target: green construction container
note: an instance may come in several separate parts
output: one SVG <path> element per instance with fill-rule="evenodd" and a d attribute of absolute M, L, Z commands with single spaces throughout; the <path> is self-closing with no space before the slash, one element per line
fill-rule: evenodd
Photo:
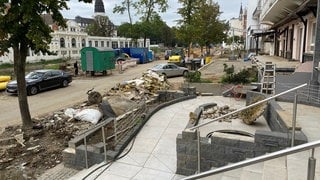
<path fill-rule="evenodd" d="M 89 47 L 85 47 L 81 49 L 81 63 L 82 71 L 86 72 L 87 73 L 91 73 L 92 77 L 96 72 L 103 73 L 103 75 L 107 75 L 107 71 L 110 70 L 115 69 L 115 54 L 113 49 L 111 48 L 105 48 Z"/>

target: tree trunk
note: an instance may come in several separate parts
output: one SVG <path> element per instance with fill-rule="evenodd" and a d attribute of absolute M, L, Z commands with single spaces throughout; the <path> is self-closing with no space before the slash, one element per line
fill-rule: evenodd
<path fill-rule="evenodd" d="M 18 94 L 18 99 L 20 111 L 22 122 L 23 129 L 27 129 L 32 127 L 32 122 L 28 104 L 27 93 L 25 77 L 25 68 L 27 52 L 27 47 L 21 44 L 20 43 L 20 47 L 15 47 L 13 48 L 14 58 L 14 70 L 17 78 Z"/>

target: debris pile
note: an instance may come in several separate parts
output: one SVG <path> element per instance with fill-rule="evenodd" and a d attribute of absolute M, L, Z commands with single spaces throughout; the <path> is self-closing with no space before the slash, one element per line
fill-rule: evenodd
<path fill-rule="evenodd" d="M 21 126 L 10 126 L 6 127 L 4 132 L 0 135 L 0 175 L 9 179 L 35 179 L 46 170 L 56 166 L 62 162 L 62 152 L 68 145 L 68 141 L 82 132 L 86 129 L 90 129 L 94 124 L 84 121 L 78 121 L 65 115 L 64 110 L 60 110 L 49 115 L 33 118 L 34 125 L 32 130 L 22 131 Z M 80 108 L 79 106 L 75 106 L 75 108 Z"/>
<path fill-rule="evenodd" d="M 152 99 L 156 95 L 158 90 L 166 90 L 170 88 L 170 86 L 167 81 L 164 80 L 164 76 L 163 76 L 151 71 L 147 71 L 149 72 L 144 73 L 142 77 L 138 79 L 129 80 L 119 84 L 109 90 L 104 96 L 118 96 L 131 100 L 135 101 L 146 100 Z"/>
<path fill-rule="evenodd" d="M 226 114 L 227 114 L 236 110 L 236 109 L 231 108 L 227 105 L 225 105 L 220 107 L 218 106 L 214 106 L 203 111 L 201 118 L 206 119 L 214 119 Z M 223 122 L 221 121 L 227 122 L 231 122 L 231 119 L 237 119 L 238 117 L 238 115 L 236 114 L 234 114 L 230 116 L 222 119 L 221 118 L 219 122 Z"/>

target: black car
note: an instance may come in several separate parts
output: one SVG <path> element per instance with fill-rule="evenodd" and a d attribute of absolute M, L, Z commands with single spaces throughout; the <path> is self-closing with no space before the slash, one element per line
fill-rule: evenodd
<path fill-rule="evenodd" d="M 36 70 L 29 73 L 25 76 L 26 81 L 27 93 L 29 95 L 34 95 L 41 91 L 54 88 L 57 87 L 67 87 L 72 81 L 72 75 L 69 73 L 59 70 L 43 69 L 45 70 Z M 15 81 L 10 81 L 7 85 L 6 92 L 12 94 L 17 94 L 18 92 L 17 83 L 16 79 Z"/>

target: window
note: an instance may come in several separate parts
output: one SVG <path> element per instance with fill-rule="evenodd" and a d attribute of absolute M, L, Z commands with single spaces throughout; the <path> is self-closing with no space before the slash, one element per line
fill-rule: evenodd
<path fill-rule="evenodd" d="M 89 47 L 92 47 L 92 41 L 89 41 Z"/>
<path fill-rule="evenodd" d="M 104 41 L 101 41 L 101 47 L 104 47 Z"/>
<path fill-rule="evenodd" d="M 95 47 L 98 47 L 98 41 L 95 41 Z"/>
<path fill-rule="evenodd" d="M 71 41 L 71 43 L 73 48 L 77 47 L 76 46 L 76 41 L 73 37 Z"/>
<path fill-rule="evenodd" d="M 65 42 L 64 38 L 60 38 L 60 46 L 61 48 L 65 48 Z"/>
<path fill-rule="evenodd" d="M 112 41 L 112 48 L 115 48 L 113 49 L 118 48 L 118 42 L 114 41 Z"/>
<path fill-rule="evenodd" d="M 311 35 L 310 46 L 310 50 L 313 51 L 315 50 L 315 45 L 316 31 L 316 23 L 312 23 L 311 28 Z"/>
<path fill-rule="evenodd" d="M 85 39 L 82 39 L 82 47 L 85 47 L 86 45 Z"/>

